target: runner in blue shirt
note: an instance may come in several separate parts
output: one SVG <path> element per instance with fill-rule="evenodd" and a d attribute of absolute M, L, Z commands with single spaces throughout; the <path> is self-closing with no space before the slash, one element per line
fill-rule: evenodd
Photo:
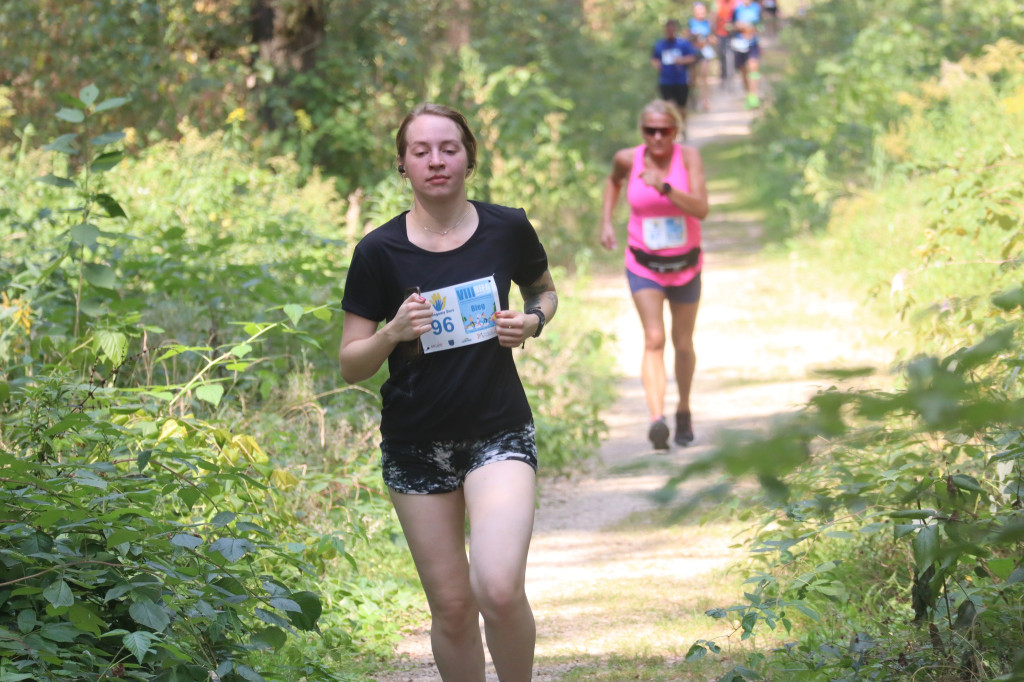
<path fill-rule="evenodd" d="M 651 63 L 659 74 L 658 84 L 661 98 L 675 103 L 684 117 L 684 122 L 689 89 L 688 69 L 690 65 L 697 61 L 697 51 L 689 41 L 678 36 L 679 22 L 673 19 L 665 23 L 665 37 L 656 42 L 651 53 Z"/>
<path fill-rule="evenodd" d="M 736 6 L 733 13 L 733 24 L 737 25 L 742 23 L 749 24 L 756 26 L 761 22 L 762 9 L 760 4 L 753 0 L 741 0 Z"/>

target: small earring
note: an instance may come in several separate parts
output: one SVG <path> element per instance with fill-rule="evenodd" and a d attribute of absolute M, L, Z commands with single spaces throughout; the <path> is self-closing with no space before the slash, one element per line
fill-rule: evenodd
<path fill-rule="evenodd" d="M 400 164 L 399 164 L 397 168 L 397 169 L 399 173 L 404 175 L 406 171 L 404 165 Z"/>

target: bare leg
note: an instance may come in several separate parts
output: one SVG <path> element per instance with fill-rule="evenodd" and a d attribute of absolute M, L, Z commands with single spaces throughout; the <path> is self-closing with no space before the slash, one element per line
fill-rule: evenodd
<path fill-rule="evenodd" d="M 665 394 L 667 382 L 664 355 L 666 339 L 663 313 L 665 298 L 664 293 L 657 289 L 650 288 L 639 290 L 632 295 L 639 314 L 644 333 L 644 350 L 641 367 L 641 378 L 652 420 L 664 415 Z"/>
<path fill-rule="evenodd" d="M 678 412 L 690 412 L 690 395 L 696 362 L 696 356 L 693 339 L 695 324 L 699 303 L 670 303 L 670 310 L 672 321 L 672 336 L 675 359 L 674 366 L 679 398 Z"/>
<path fill-rule="evenodd" d="M 533 528 L 535 503 L 535 474 L 532 468 L 523 462 L 508 460 L 488 464 L 470 473 L 465 482 L 465 496 L 470 518 L 470 577 L 473 590 L 483 616 L 488 647 L 497 673 L 502 682 L 527 682 L 531 681 L 536 639 L 535 619 L 525 592 L 525 576 L 528 551 Z"/>
<path fill-rule="evenodd" d="M 470 572 L 466 551 L 465 524 L 466 502 L 462 491 L 432 495 L 408 495 L 391 491 L 391 497 L 407 540 L 428 601 L 432 617 L 431 630 L 432 652 L 443 682 L 483 682 L 485 678 L 484 652 L 479 627 L 479 610 L 470 585 Z"/>

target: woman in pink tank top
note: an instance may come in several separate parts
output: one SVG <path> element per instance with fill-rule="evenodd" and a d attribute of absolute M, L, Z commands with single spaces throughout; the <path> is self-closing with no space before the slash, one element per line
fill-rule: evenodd
<path fill-rule="evenodd" d="M 693 335 L 700 296 L 702 264 L 700 221 L 706 217 L 709 208 L 702 160 L 698 150 L 674 142 L 683 120 L 673 103 L 657 99 L 645 106 L 640 115 L 640 129 L 645 144 L 618 151 L 613 158 L 613 166 L 604 190 L 600 241 L 606 249 L 617 249 L 618 241 L 612 216 L 624 184 L 630 209 L 625 254 L 626 274 L 644 332 L 644 347 L 641 365 L 641 376 L 651 417 L 648 436 L 656 450 L 668 450 L 669 428 L 664 413 L 667 378 L 664 358 L 666 339 L 663 311 L 667 300 L 670 313 L 675 372 L 679 401 L 675 417 L 676 427 L 674 443 L 683 447 L 694 441 L 690 404 L 690 392 L 696 362 Z"/>

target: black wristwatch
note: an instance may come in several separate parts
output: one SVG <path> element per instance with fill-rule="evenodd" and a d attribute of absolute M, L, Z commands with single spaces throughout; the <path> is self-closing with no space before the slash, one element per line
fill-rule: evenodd
<path fill-rule="evenodd" d="M 672 189 L 672 186 L 667 182 L 663 182 L 660 193 L 662 196 L 666 196 Z"/>
<path fill-rule="evenodd" d="M 535 332 L 532 336 L 535 338 L 541 334 L 546 322 L 546 316 L 540 307 L 535 307 L 525 311 L 525 314 L 533 314 L 537 316 L 539 320 L 539 324 Z"/>

